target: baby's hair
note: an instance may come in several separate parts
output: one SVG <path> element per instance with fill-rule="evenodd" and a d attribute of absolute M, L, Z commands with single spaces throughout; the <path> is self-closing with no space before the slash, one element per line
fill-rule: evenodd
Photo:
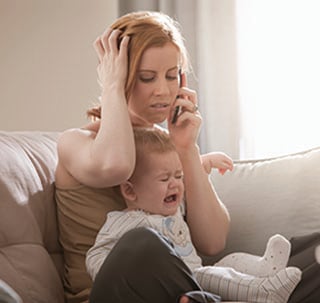
<path fill-rule="evenodd" d="M 136 162 L 134 171 L 130 178 L 130 179 L 134 177 L 140 171 L 144 169 L 144 164 L 146 160 L 150 154 L 165 154 L 171 152 L 175 152 L 176 149 L 169 135 L 166 131 L 156 128 L 147 128 L 139 127 L 133 129 L 134 133 L 135 144 L 136 152 Z"/>
<path fill-rule="evenodd" d="M 142 157 L 147 153 L 151 153 L 154 152 L 159 153 L 163 153 L 173 151 L 177 151 L 171 139 L 169 134 L 165 131 L 160 129 L 154 128 L 144 128 L 140 127 L 138 128 L 134 128 L 134 135 L 136 150 L 137 158 Z"/>

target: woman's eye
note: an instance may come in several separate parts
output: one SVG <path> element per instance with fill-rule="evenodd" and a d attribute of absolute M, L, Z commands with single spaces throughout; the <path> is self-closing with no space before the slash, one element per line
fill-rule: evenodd
<path fill-rule="evenodd" d="M 140 79 L 141 81 L 146 83 L 151 82 L 154 80 L 154 77 L 149 78 L 151 77 L 146 78 L 148 77 L 140 77 Z"/>
<path fill-rule="evenodd" d="M 176 75 L 169 75 L 165 77 L 168 78 L 166 79 L 173 81 L 178 79 L 178 76 Z"/>

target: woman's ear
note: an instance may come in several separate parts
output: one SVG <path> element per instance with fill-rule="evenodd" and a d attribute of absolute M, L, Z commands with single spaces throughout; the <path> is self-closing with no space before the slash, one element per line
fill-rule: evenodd
<path fill-rule="evenodd" d="M 120 189 L 122 194 L 125 199 L 132 202 L 136 200 L 136 193 L 134 192 L 133 185 L 130 181 L 127 181 L 121 184 L 120 185 Z"/>

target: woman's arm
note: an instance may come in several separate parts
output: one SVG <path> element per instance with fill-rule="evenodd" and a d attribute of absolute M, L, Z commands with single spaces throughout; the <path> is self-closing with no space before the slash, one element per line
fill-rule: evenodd
<path fill-rule="evenodd" d="M 107 30 L 104 34 L 95 41 L 95 46 L 100 62 L 98 68 L 99 81 L 102 87 L 101 104 L 101 120 L 94 126 L 86 127 L 83 129 L 76 129 L 68 130 L 62 134 L 58 141 L 59 166 L 64 168 L 72 177 L 80 183 L 95 187 L 106 187 L 121 183 L 130 176 L 134 168 L 135 160 L 135 153 L 133 133 L 127 106 L 127 102 L 125 96 L 125 84 L 127 73 L 127 55 L 128 37 L 123 38 L 120 48 L 117 47 L 117 40 L 120 32 L 116 30 L 115 31 Z"/>
<path fill-rule="evenodd" d="M 194 244 L 201 253 L 208 255 L 212 255 L 218 253 L 225 247 L 225 243 L 229 228 L 229 215 L 225 207 L 219 199 L 210 180 L 210 178 L 203 169 L 198 147 L 194 146 L 180 153 L 180 158 L 183 166 L 185 187 L 186 188 L 187 220 L 190 230 L 192 238 Z"/>
<path fill-rule="evenodd" d="M 175 105 L 180 105 L 183 109 L 175 125 L 169 122 L 168 126 L 171 137 L 176 146 L 183 166 L 185 187 L 186 189 L 187 221 L 189 226 L 193 242 L 197 249 L 202 253 L 208 255 L 216 254 L 224 248 L 229 228 L 230 218 L 227 210 L 217 195 L 211 182 L 209 177 L 203 168 L 199 148 L 196 143 L 202 120 L 200 113 L 194 110 L 197 103 L 197 97 L 195 92 L 185 87 L 186 80 L 184 74 L 182 80 L 183 84 L 179 94 L 180 98 L 177 99 Z"/>

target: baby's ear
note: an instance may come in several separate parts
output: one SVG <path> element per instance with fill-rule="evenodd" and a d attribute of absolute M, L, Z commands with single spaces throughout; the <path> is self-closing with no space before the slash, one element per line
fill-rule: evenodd
<path fill-rule="evenodd" d="M 130 201 L 134 201 L 136 199 L 136 195 L 134 191 L 132 183 L 129 181 L 123 182 L 125 183 L 120 184 L 120 189 L 123 196 L 126 200 Z"/>

